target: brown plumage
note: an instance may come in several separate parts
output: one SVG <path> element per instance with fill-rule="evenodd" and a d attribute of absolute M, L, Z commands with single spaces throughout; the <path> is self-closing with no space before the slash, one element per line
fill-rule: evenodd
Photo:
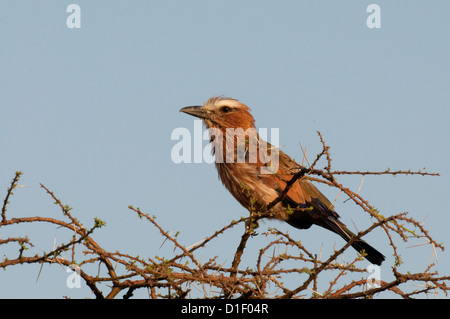
<path fill-rule="evenodd" d="M 210 132 L 216 159 L 215 163 L 221 181 L 239 203 L 250 211 L 265 211 L 268 205 L 280 196 L 294 172 L 300 166 L 282 151 L 274 147 L 260 138 L 256 130 L 253 118 L 248 107 L 235 99 L 220 97 L 212 97 L 202 106 L 192 106 L 183 108 L 179 111 L 201 118 Z M 307 229 L 314 224 L 325 228 L 336 233 L 348 242 L 354 235 L 343 223 L 338 220 L 339 216 L 330 202 L 305 176 L 295 182 L 280 202 L 273 207 L 274 218 L 284 221 L 299 229 Z M 364 251 L 368 260 L 372 263 L 380 265 L 385 257 L 371 246 L 362 240 L 357 240 L 351 245 L 359 252 Z"/>

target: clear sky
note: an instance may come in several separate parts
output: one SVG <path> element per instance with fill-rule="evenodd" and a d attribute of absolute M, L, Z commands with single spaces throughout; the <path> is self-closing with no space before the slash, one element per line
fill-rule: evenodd
<path fill-rule="evenodd" d="M 302 157 L 299 141 L 312 158 L 322 149 L 316 131 L 320 131 L 331 149 L 334 169 L 346 170 L 425 169 L 440 173 L 441 177 L 366 177 L 360 193 L 385 215 L 407 211 L 426 226 L 437 241 L 446 243 L 447 251 L 439 252 L 437 269 L 443 274 L 450 274 L 449 148 L 450 126 L 450 1 L 433 1 L 433 6 L 424 1 L 287 1 L 29 1 L 17 0 L 0 2 L 0 195 L 3 199 L 16 170 L 25 172 L 20 184 L 29 186 L 17 189 L 8 210 L 8 216 L 61 216 L 60 211 L 38 183 L 43 183 L 65 203 L 73 207 L 73 214 L 88 227 L 96 216 L 107 222 L 107 226 L 97 231 L 93 238 L 107 249 L 150 257 L 172 252 L 160 247 L 163 239 L 152 226 L 139 220 L 127 207 L 132 205 L 157 216 L 157 220 L 164 229 L 180 231 L 180 241 L 188 247 L 247 212 L 222 187 L 213 164 L 176 164 L 171 160 L 172 131 L 181 126 L 193 131 L 194 118 L 178 112 L 182 106 L 203 104 L 212 95 L 226 95 L 238 99 L 252 108 L 257 127 L 279 128 L 280 142 L 285 152 L 298 159 Z M 44 265 L 38 281 L 39 265 L 0 269 L 0 297 L 93 297 L 88 288 L 67 289 L 65 268 L 55 265 Z M 0 230 L 0 237 L 28 235 L 37 248 L 29 254 L 51 250 L 54 241 L 63 242 L 72 236 L 64 230 L 43 225 L 27 225 Z M 260 227 L 275 226 L 287 231 L 317 253 L 323 243 L 325 252 L 344 242 L 336 235 L 316 227 L 303 231 L 275 222 L 267 222 Z M 230 263 L 242 230 L 239 226 L 204 250 L 205 259 L 218 254 L 220 261 Z M 431 257 L 431 247 L 405 248 L 422 242 L 413 241 L 401 247 L 407 261 L 401 270 L 422 271 Z M 363 228 L 371 223 L 368 217 L 342 196 L 336 201 L 336 209 L 345 223 Z M 388 257 L 380 276 L 385 280 L 392 279 L 388 269 L 394 264 L 387 239 L 380 230 L 366 239 Z M 81 9 L 81 28 L 69 29 L 66 24 L 67 5 L 77 3 Z M 381 7 L 381 28 L 368 29 L 366 8 L 373 2 Z M 263 247 L 257 235 L 247 248 L 255 254 Z M 340 180 L 356 191 L 361 181 L 359 177 Z M 333 200 L 337 192 L 321 186 L 323 193 Z M 4 258 L 7 249 L 0 246 L 0 258 Z M 348 260 L 354 256 L 348 249 Z"/>

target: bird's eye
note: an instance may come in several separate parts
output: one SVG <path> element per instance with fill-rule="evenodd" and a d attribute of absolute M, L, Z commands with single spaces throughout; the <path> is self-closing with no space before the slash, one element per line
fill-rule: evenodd
<path fill-rule="evenodd" d="M 221 109 L 222 114 L 223 113 L 227 113 L 231 111 L 231 108 L 227 106 L 223 106 Z"/>

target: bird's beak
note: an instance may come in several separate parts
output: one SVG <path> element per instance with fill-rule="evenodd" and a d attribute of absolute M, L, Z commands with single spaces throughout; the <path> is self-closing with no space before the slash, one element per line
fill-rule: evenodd
<path fill-rule="evenodd" d="M 181 112 L 197 117 L 202 119 L 206 118 L 206 111 L 201 107 L 203 106 L 190 106 L 180 109 L 180 113 Z"/>

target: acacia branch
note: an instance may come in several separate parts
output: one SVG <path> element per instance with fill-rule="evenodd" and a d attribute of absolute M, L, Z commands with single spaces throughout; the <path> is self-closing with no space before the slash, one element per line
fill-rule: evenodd
<path fill-rule="evenodd" d="M 43 223 L 63 228 L 74 234 L 71 241 L 60 244 L 50 252 L 32 255 L 31 250 L 35 248 L 28 236 L 19 235 L 0 239 L 0 246 L 15 243 L 19 244 L 18 257 L 7 257 L 0 263 L 0 267 L 5 269 L 24 263 L 41 265 L 57 263 L 66 266 L 71 266 L 76 258 L 81 269 L 80 276 L 96 298 L 116 298 L 121 292 L 124 298 L 131 298 L 139 289 L 147 289 L 149 298 L 188 298 L 199 295 L 205 298 L 311 298 L 345 299 L 350 298 L 372 298 L 376 295 L 389 291 L 406 298 L 441 292 L 447 294 L 450 276 L 439 276 L 433 269 L 434 264 L 429 264 L 424 271 L 413 274 L 401 274 L 396 267 L 403 261 L 399 251 L 399 241 L 410 241 L 416 238 L 425 239 L 432 249 L 444 249 L 443 244 L 437 242 L 422 224 L 403 213 L 385 216 L 358 193 L 338 182 L 335 177 L 339 175 L 406 175 L 439 176 L 439 173 L 429 173 L 424 170 L 414 171 L 345 171 L 333 170 L 330 151 L 319 131 L 322 150 L 309 167 L 295 166 L 283 192 L 261 212 L 251 212 L 250 216 L 235 220 L 193 245 L 187 246 L 179 241 L 177 234 L 173 235 L 156 222 L 155 218 L 137 208 L 129 207 L 139 217 L 150 222 L 166 242 L 174 247 L 172 256 L 141 257 L 117 251 L 108 251 L 93 239 L 94 231 L 106 224 L 95 218 L 94 226 L 88 229 L 74 215 L 71 207 L 65 205 L 47 186 L 41 186 L 63 213 L 61 218 L 35 216 L 8 218 L 6 212 L 8 203 L 19 181 L 22 172 L 17 172 L 9 186 L 2 206 L 0 228 L 29 223 L 38 225 Z M 356 236 L 340 248 L 324 258 L 319 254 L 312 252 L 289 234 L 273 228 L 256 236 L 255 230 L 260 219 L 274 216 L 271 209 L 281 202 L 295 182 L 302 178 L 322 183 L 344 192 L 354 204 L 375 219 L 368 229 L 357 232 Z M 368 288 L 367 281 L 360 277 L 368 271 L 361 264 L 362 256 L 357 256 L 348 262 L 339 263 L 338 259 L 357 240 L 378 228 L 383 229 L 395 259 L 392 271 L 395 279 L 391 281 L 378 281 L 379 287 Z M 221 258 L 230 260 L 230 256 L 216 256 L 206 259 L 202 250 L 239 223 L 245 225 L 244 231 L 231 259 L 231 265 L 227 266 Z M 253 267 L 242 262 L 246 245 L 255 237 L 257 241 L 262 236 L 270 239 L 268 244 L 260 248 Z M 285 276 L 294 276 L 301 282 L 292 288 Z M 422 284 L 421 289 L 409 291 L 406 283 Z M 322 280 L 328 281 L 328 288 L 320 293 Z M 326 159 L 324 169 L 317 169 L 320 161 Z M 93 273 L 88 273 L 92 265 L 99 270 Z M 328 280 L 326 274 L 333 274 L 333 280 Z M 359 276 L 356 281 L 351 275 Z"/>

